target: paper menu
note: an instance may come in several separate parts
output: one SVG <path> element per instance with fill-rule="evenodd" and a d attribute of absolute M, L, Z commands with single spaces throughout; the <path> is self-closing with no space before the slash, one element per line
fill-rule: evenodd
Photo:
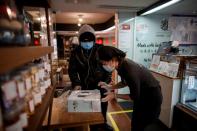
<path fill-rule="evenodd" d="M 158 67 L 158 72 L 163 74 L 167 75 L 168 71 L 168 63 L 163 61 L 160 61 L 160 63 Z"/>
<path fill-rule="evenodd" d="M 189 76 L 188 85 L 188 89 L 194 89 L 195 87 L 195 76 Z"/>
<path fill-rule="evenodd" d="M 151 70 L 153 70 L 157 71 L 157 69 L 160 63 L 160 56 L 158 55 L 153 55 L 152 61 L 150 67 Z"/>
<path fill-rule="evenodd" d="M 179 64 L 173 63 L 169 63 L 168 66 L 168 76 L 173 77 L 177 77 L 178 70 L 179 68 Z"/>

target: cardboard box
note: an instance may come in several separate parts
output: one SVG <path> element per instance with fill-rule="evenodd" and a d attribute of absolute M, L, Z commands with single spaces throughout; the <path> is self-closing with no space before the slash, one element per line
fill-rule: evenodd
<path fill-rule="evenodd" d="M 100 91 L 98 90 L 79 90 L 77 91 L 72 91 L 72 92 L 68 98 L 67 99 L 68 104 L 67 102 L 68 113 L 69 112 L 101 112 L 101 100 Z"/>

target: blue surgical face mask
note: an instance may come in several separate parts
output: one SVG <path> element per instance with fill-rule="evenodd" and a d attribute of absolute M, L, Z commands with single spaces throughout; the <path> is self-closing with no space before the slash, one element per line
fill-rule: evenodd
<path fill-rule="evenodd" d="M 116 67 L 111 67 L 108 65 L 103 65 L 103 68 L 108 72 L 112 72 L 115 68 Z"/>
<path fill-rule="evenodd" d="M 91 41 L 89 42 L 81 42 L 81 46 L 83 49 L 87 49 L 88 50 L 92 48 L 94 43 L 95 42 Z"/>

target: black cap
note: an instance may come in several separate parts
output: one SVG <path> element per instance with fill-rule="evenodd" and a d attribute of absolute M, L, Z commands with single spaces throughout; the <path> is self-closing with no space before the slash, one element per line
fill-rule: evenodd
<path fill-rule="evenodd" d="M 86 32 L 82 34 L 81 34 L 79 38 L 79 41 L 85 42 L 90 41 L 95 41 L 95 37 L 94 34 L 93 34 L 90 32 Z"/>

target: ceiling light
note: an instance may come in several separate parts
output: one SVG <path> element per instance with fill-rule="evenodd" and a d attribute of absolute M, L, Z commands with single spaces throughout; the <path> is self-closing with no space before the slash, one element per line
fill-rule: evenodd
<path fill-rule="evenodd" d="M 79 28 L 81 25 L 81 23 L 78 23 Z"/>
<path fill-rule="evenodd" d="M 83 15 L 79 14 L 81 15 L 78 15 L 78 21 L 81 22 L 83 21 L 83 17 L 82 19 Z"/>
<path fill-rule="evenodd" d="M 81 22 L 84 20 L 81 18 L 79 18 L 78 21 Z"/>
<path fill-rule="evenodd" d="M 147 15 L 155 12 L 165 8 L 178 2 L 182 0 L 164 0 L 166 1 L 161 1 L 160 3 L 160 1 L 143 10 L 141 11 L 139 11 L 138 15 Z"/>

